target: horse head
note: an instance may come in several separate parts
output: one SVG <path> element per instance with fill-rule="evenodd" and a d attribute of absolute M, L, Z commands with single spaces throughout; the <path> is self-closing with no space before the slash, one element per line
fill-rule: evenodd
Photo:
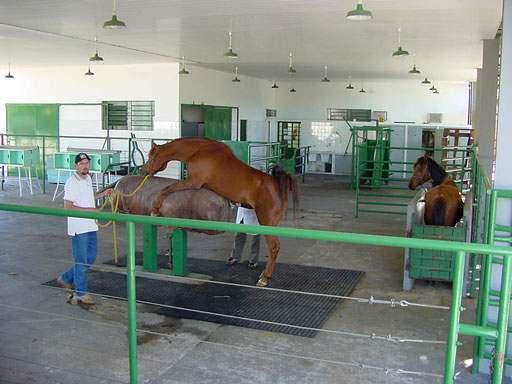
<path fill-rule="evenodd" d="M 163 147 L 153 143 L 150 151 L 148 155 L 148 159 L 142 168 L 142 175 L 148 175 L 148 174 L 152 176 L 158 172 L 163 171 L 166 167 L 168 162 L 162 148 Z"/>
<path fill-rule="evenodd" d="M 423 156 L 418 158 L 413 168 L 413 174 L 410 179 L 409 184 L 409 189 L 414 190 L 419 186 L 431 180 L 432 180 L 432 186 L 435 186 L 441 184 L 447 175 L 446 171 L 440 166 L 431 158 L 428 156 Z"/>
<path fill-rule="evenodd" d="M 423 156 L 423 157 L 418 158 L 416 162 L 413 167 L 413 173 L 409 181 L 408 187 L 412 190 L 416 190 L 419 186 L 425 183 L 430 180 L 431 180 L 431 176 L 427 157 Z"/>

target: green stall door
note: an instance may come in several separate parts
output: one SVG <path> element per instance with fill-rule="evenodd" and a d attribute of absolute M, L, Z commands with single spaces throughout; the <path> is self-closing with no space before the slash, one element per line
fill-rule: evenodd
<path fill-rule="evenodd" d="M 217 140 L 231 140 L 232 109 L 233 108 L 212 107 L 206 108 L 205 116 L 204 135 L 205 137 Z"/>
<path fill-rule="evenodd" d="M 36 168 L 40 177 L 42 177 L 42 154 L 44 153 L 45 157 L 57 151 L 57 137 L 45 138 L 45 148 L 43 153 L 43 139 L 29 136 L 38 135 L 42 135 L 57 136 L 59 128 L 59 104 L 6 104 L 6 110 L 7 134 L 18 135 L 27 135 L 27 137 L 20 136 L 10 137 L 9 145 L 24 146 L 39 146 L 39 151 L 41 158 Z"/>

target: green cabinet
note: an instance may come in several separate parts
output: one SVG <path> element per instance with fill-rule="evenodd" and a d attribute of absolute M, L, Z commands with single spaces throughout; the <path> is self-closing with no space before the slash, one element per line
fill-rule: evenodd
<path fill-rule="evenodd" d="M 0 164 L 12 165 L 17 166 L 30 167 L 35 166 L 39 164 L 39 148 L 31 146 L 0 146 Z"/>

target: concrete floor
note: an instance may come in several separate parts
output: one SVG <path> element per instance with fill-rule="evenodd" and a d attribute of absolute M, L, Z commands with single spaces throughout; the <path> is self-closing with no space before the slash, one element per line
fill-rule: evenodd
<path fill-rule="evenodd" d="M 154 313 L 157 308 L 141 304 L 138 308 L 139 347 L 139 382 L 155 384 L 188 383 L 347 383 L 442 383 L 445 344 L 399 343 L 322 332 L 312 339 L 198 321 L 167 318 Z M 126 331 L 126 302 L 108 298 L 98 298 L 98 304 L 89 311 L 66 303 L 66 292 L 40 284 L 55 277 L 69 265 L 70 244 L 66 234 L 66 219 L 0 212 L 0 383 L 129 383 Z M 419 282 L 411 292 L 402 292 L 402 249 L 347 245 L 296 239 L 281 239 L 280 261 L 308 265 L 362 270 L 366 273 L 352 295 L 358 297 L 393 298 L 438 305 L 450 305 L 450 284 Z M 355 196 L 341 177 L 308 174 L 305 184 L 301 184 L 301 209 L 296 220 L 291 216 L 281 225 L 316 229 L 402 236 L 406 218 L 385 215 L 353 217 Z M 401 338 L 445 341 L 449 311 L 429 308 L 393 308 L 387 305 L 371 305 L 345 300 L 329 318 L 323 329 Z M 189 256 L 224 260 L 231 249 L 233 234 L 212 235 L 190 234 L 189 241 Z M 51 202 L 52 185 L 47 195 L 38 194 L 20 199 L 13 179 L 0 194 L 1 202 L 61 207 L 63 201 Z M 472 338 L 462 338 L 457 357 L 458 383 L 486 383 L 489 377 L 470 375 L 464 364 L 472 356 Z M 112 239 L 110 230 L 101 230 L 98 263 L 112 258 Z M 472 321 L 474 302 L 465 299 L 464 321 Z M 165 232 L 160 230 L 159 249 L 166 249 Z M 121 229 L 119 244 L 122 250 L 124 237 Z M 420 373 L 397 373 L 398 369 Z"/>

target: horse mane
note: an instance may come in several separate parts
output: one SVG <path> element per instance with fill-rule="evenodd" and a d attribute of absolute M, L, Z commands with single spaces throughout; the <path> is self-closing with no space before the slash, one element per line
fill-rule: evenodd
<path fill-rule="evenodd" d="M 446 177 L 447 176 L 447 172 L 438 164 L 431 158 L 427 156 L 425 156 L 425 157 L 430 175 L 432 179 L 432 185 L 435 186 L 441 184 Z"/>
<path fill-rule="evenodd" d="M 279 194 L 282 201 L 287 201 L 288 197 L 288 192 L 292 192 L 293 206 L 294 215 L 298 208 L 299 199 L 298 196 L 298 188 L 296 180 L 288 173 L 284 169 L 276 165 L 270 168 L 270 174 L 275 182 L 277 183 Z"/>

